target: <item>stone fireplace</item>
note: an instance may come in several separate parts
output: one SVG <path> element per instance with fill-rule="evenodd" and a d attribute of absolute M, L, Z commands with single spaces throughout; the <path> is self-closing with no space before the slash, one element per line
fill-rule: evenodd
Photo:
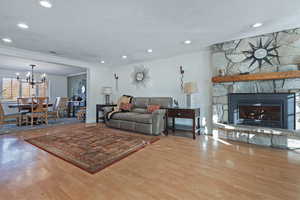
<path fill-rule="evenodd" d="M 242 93 L 232 93 L 228 95 L 228 118 L 230 124 L 243 125 L 249 125 L 265 127 L 274 128 L 279 128 L 293 130 L 295 129 L 295 93 L 250 93 L 246 94 Z"/>
<path fill-rule="evenodd" d="M 242 124 L 242 126 L 234 125 L 231 127 L 250 127 L 245 131 L 232 131 L 224 135 L 224 132 L 217 129 L 216 133 L 221 137 L 234 140 L 269 146 L 274 142 L 281 147 L 287 147 L 287 135 L 275 137 L 271 137 L 265 134 L 255 134 L 248 137 L 246 133 L 253 130 L 264 131 L 275 132 L 279 130 L 286 133 L 293 132 L 298 138 L 300 134 L 300 78 L 295 77 L 291 78 L 277 78 L 273 79 L 269 77 L 268 79 L 248 79 L 232 80 L 232 82 L 213 82 L 212 101 L 212 118 L 213 124 L 217 126 L 230 127 L 230 124 Z M 226 76 L 264 74 L 276 72 L 287 72 L 300 71 L 300 28 L 289 30 L 236 40 L 218 44 L 212 46 L 212 63 L 214 71 L 212 76 Z M 259 53 L 264 52 L 263 56 Z"/>
<path fill-rule="evenodd" d="M 212 48 L 212 63 L 214 68 L 214 72 L 213 76 L 223 75 L 228 76 L 244 74 L 254 74 L 274 72 L 290 72 L 300 70 L 300 28 L 262 35 L 254 37 L 231 41 L 214 45 Z M 228 96 L 231 94 L 253 94 L 258 95 L 266 93 L 275 94 L 274 99 L 278 97 L 282 93 L 295 93 L 295 113 L 294 126 L 295 130 L 300 130 L 300 78 L 292 78 L 288 79 L 266 80 L 226 82 L 213 83 L 212 99 L 213 123 L 219 123 L 228 124 L 232 122 L 229 113 L 229 100 Z M 245 123 L 254 124 L 258 122 L 252 119 L 254 113 L 258 117 L 262 124 L 267 123 L 268 120 L 273 122 L 273 127 L 283 127 L 281 117 L 278 113 L 282 111 L 280 105 L 265 105 L 264 109 L 253 105 L 241 105 L 239 109 L 243 111 L 239 116 Z M 254 60 L 249 60 L 248 54 L 251 49 L 250 43 L 255 46 L 259 45 L 261 42 L 277 48 L 274 52 L 279 57 L 269 57 L 269 62 L 262 61 L 260 62 L 254 62 Z M 267 111 L 274 117 L 271 121 L 270 116 L 260 115 Z"/>

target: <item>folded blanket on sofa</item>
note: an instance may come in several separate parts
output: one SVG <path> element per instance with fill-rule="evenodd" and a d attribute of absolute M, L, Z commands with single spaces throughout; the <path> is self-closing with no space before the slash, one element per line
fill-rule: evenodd
<path fill-rule="evenodd" d="M 107 113 L 106 119 L 109 120 L 110 120 L 115 113 L 118 113 L 123 111 L 120 108 L 121 104 L 125 103 L 126 104 L 131 103 L 133 97 L 128 95 L 124 95 L 120 97 L 117 103 L 117 106 L 113 107 L 112 111 Z"/>

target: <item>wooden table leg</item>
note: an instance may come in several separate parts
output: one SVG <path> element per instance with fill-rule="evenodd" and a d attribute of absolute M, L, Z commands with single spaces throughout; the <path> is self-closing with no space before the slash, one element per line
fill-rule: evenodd
<path fill-rule="evenodd" d="M 67 114 L 70 119 L 71 115 L 71 102 L 69 102 L 68 105 L 68 111 L 67 109 L 68 114 Z"/>
<path fill-rule="evenodd" d="M 196 120 L 197 119 L 193 118 L 193 139 L 196 139 L 195 132 L 196 132 L 195 128 L 196 128 L 195 122 L 196 124 Z"/>
<path fill-rule="evenodd" d="M 172 130 L 174 134 L 175 131 L 175 118 L 173 116 L 172 121 Z"/>
<path fill-rule="evenodd" d="M 96 123 L 99 123 L 99 113 L 98 106 L 96 106 Z"/>
<path fill-rule="evenodd" d="M 169 130 L 168 123 L 168 112 L 166 112 L 165 117 L 165 134 L 168 135 L 168 128 Z"/>
<path fill-rule="evenodd" d="M 197 131 L 199 136 L 200 134 L 200 127 L 201 129 L 200 122 L 200 117 L 197 117 Z"/>
<path fill-rule="evenodd" d="M 75 117 L 75 112 L 76 106 L 74 104 L 72 107 L 72 117 Z"/>

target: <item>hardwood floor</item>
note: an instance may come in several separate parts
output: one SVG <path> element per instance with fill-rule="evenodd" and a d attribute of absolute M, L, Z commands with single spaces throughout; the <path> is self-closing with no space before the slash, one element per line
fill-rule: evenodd
<path fill-rule="evenodd" d="M 291 200 L 300 199 L 300 152 L 281 150 L 233 142 L 229 141 L 215 140 L 211 137 L 202 136 L 194 140 L 188 138 L 171 136 L 163 137 L 159 141 L 99 172 L 92 175 L 23 141 L 24 138 L 56 132 L 74 131 L 85 124 L 76 124 L 56 127 L 8 135 L 0 136 L 0 199 L 11 200 L 19 199 L 42 200 L 54 199 L 59 200 L 108 200 L 115 199 L 119 200 L 152 199 L 190 200 L 197 199 L 228 199 L 232 200 L 263 199 L 286 199 Z"/>

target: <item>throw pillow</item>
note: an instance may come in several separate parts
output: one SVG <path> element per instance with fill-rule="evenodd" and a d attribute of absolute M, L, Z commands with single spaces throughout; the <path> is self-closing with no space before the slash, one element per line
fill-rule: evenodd
<path fill-rule="evenodd" d="M 153 113 L 151 112 L 155 112 L 155 111 L 160 109 L 160 105 L 148 105 L 147 107 L 147 111 Z"/>
<path fill-rule="evenodd" d="M 131 111 L 131 110 L 133 106 L 133 104 L 129 103 L 121 103 L 120 108 L 120 110 L 125 111 Z"/>

